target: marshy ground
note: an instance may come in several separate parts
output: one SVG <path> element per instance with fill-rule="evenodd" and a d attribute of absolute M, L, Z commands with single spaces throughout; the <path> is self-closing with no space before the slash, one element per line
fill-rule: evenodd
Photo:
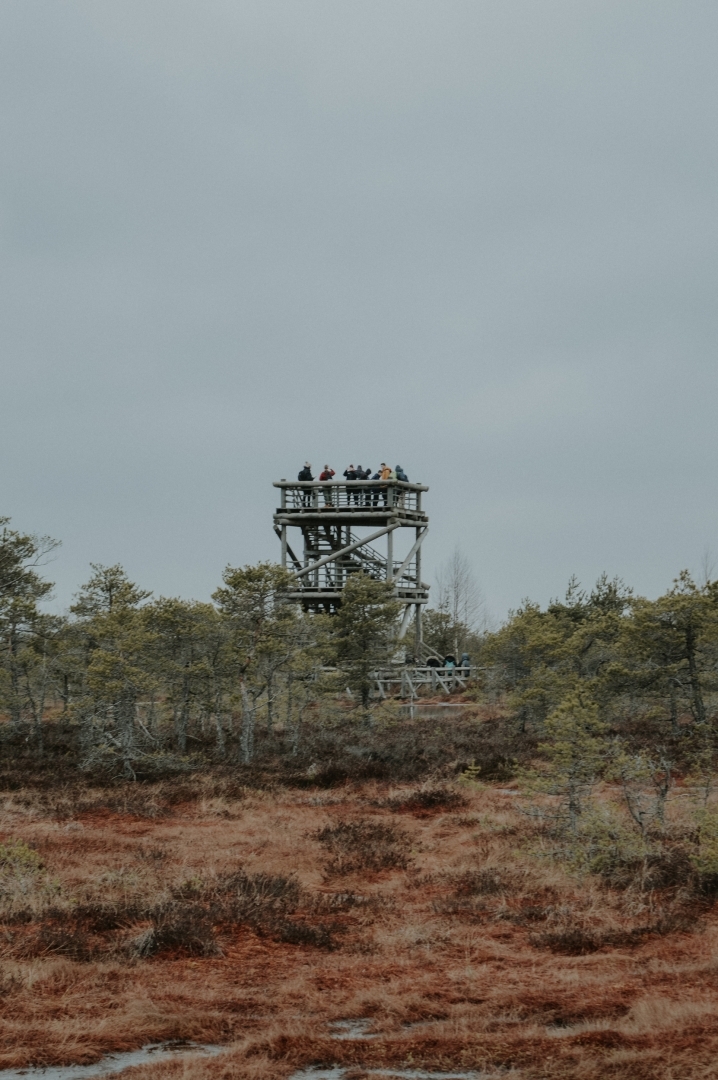
<path fill-rule="evenodd" d="M 171 1039 L 227 1045 L 221 1056 L 159 1060 L 134 1068 L 132 1076 L 284 1080 L 301 1068 L 343 1066 L 352 1080 L 372 1069 L 474 1070 L 516 1078 L 704 1078 L 718 1076 L 718 918 L 711 906 L 682 899 L 679 885 L 663 893 L 610 890 L 594 878 L 573 876 L 542 853 L 542 841 L 511 783 L 436 786 L 369 781 L 321 791 L 280 786 L 255 791 L 209 775 L 187 781 L 93 789 L 79 786 L 5 793 L 0 804 L 0 898 L 0 1068 L 96 1061 L 106 1054 Z"/>

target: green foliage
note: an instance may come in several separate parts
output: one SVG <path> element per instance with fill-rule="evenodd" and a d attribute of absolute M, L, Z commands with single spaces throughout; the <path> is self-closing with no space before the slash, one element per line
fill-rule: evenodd
<path fill-rule="evenodd" d="M 632 604 L 632 617 L 627 623 L 622 641 L 622 653 L 618 668 L 625 684 L 639 685 L 648 697 L 665 702 L 673 731 L 677 731 L 680 709 L 687 706 L 694 721 L 703 725 L 707 718 L 705 694 L 718 686 L 715 671 L 718 654 L 718 582 L 709 583 L 701 587 L 697 586 L 687 571 L 683 571 L 667 594 L 654 601 L 639 598 Z"/>
<path fill-rule="evenodd" d="M 387 661 L 401 605 L 394 597 L 391 583 L 374 579 L 362 572 L 351 575 L 343 590 L 342 604 L 334 620 L 334 646 L 336 663 L 350 689 L 358 695 L 364 714 L 368 716 L 372 692 L 373 672 Z"/>
<path fill-rule="evenodd" d="M 471 763 L 460 773 L 458 779 L 460 783 L 478 787 L 481 783 L 481 766 L 476 763 L 475 759 L 472 759 Z"/>
<path fill-rule="evenodd" d="M 171 709 L 177 749 L 182 754 L 186 753 L 189 720 L 193 710 L 199 707 L 206 715 L 213 715 L 218 709 L 217 697 L 223 676 L 230 662 L 229 645 L 229 629 L 217 610 L 212 605 L 175 599 L 161 598 L 143 609 L 143 623 L 152 640 L 153 673 L 164 690 L 166 706 Z"/>
<path fill-rule="evenodd" d="M 151 596 L 151 593 L 140 589 L 129 580 L 123 568 L 119 565 L 107 567 L 95 563 L 91 563 L 94 574 L 81 590 L 70 610 L 79 618 L 90 618 L 102 614 L 110 615 L 120 610 L 135 609 L 143 601 Z"/>
<path fill-rule="evenodd" d="M 119 566 L 106 568 L 93 563 L 94 575 L 81 591 L 73 610 L 77 617 L 74 629 L 83 657 L 82 685 L 73 704 L 73 714 L 82 724 L 86 751 L 83 764 L 87 769 L 100 765 L 113 771 L 117 768 L 127 778 L 135 778 L 135 765 L 145 752 L 139 742 L 136 722 L 138 702 L 154 692 L 157 686 L 151 663 L 153 636 L 147 627 L 144 612 L 139 606 L 150 594 L 135 587 Z"/>
<path fill-rule="evenodd" d="M 59 544 L 50 538 L 23 534 L 9 528 L 9 519 L 4 517 L 0 519 L 0 705 L 8 711 L 13 728 L 29 713 L 33 720 L 40 750 L 41 728 L 48 675 L 47 660 L 47 641 L 53 630 L 55 621 L 40 613 L 38 604 L 50 594 L 53 585 L 40 576 L 38 568 Z"/>
<path fill-rule="evenodd" d="M 242 709 L 241 756 L 245 765 L 251 761 L 254 753 L 255 720 L 258 698 L 266 692 L 269 709 L 273 696 L 273 684 L 279 672 L 292 669 L 297 663 L 301 654 L 308 651 L 306 627 L 295 605 L 284 599 L 293 579 L 290 573 L 276 564 L 265 562 L 237 569 L 228 567 L 223 574 L 224 585 L 212 595 L 218 609 L 227 620 L 230 632 L 231 665 L 238 684 Z"/>
<path fill-rule="evenodd" d="M 40 855 L 35 850 L 19 839 L 11 839 L 0 845 L 0 918 L 10 918 L 29 911 L 37 913 L 49 904 L 55 901 L 60 890 L 57 882 L 47 876 Z"/>
<path fill-rule="evenodd" d="M 604 802 L 597 806 L 595 802 L 589 802 L 584 806 L 577 832 L 568 854 L 569 860 L 576 869 L 602 876 L 609 881 L 618 882 L 625 870 L 645 861 L 650 850 L 647 838 L 631 826 L 631 822 L 610 803 Z"/>
<path fill-rule="evenodd" d="M 0 874 L 34 873 L 42 869 L 42 862 L 38 853 L 21 840 L 12 840 L 0 845 Z"/>
<path fill-rule="evenodd" d="M 659 747 L 652 751 L 644 750 L 634 753 L 629 752 L 618 741 L 613 748 L 612 760 L 607 775 L 612 779 L 617 779 L 621 784 L 626 807 L 642 834 L 652 827 L 664 828 L 665 820 L 665 807 L 667 798 L 673 783 L 674 767 L 664 748 Z"/>
<path fill-rule="evenodd" d="M 605 698 L 606 668 L 615 657 L 623 626 L 632 602 L 631 593 L 618 579 L 610 580 L 603 574 L 590 594 L 583 592 L 574 578 L 570 582 L 564 601 L 553 601 L 544 612 L 537 605 L 527 601 L 500 631 L 487 637 L 482 654 L 482 661 L 496 669 L 498 684 L 509 694 L 509 703 L 520 719 L 523 729 L 529 724 L 540 729 L 547 716 L 572 692 L 583 686 L 597 701 Z"/>
<path fill-rule="evenodd" d="M 549 769 L 541 778 L 553 794 L 559 794 L 564 802 L 572 832 L 576 830 L 582 804 L 603 768 L 607 757 L 606 726 L 600 719 L 598 706 L 582 689 L 571 692 L 549 716 L 545 723 L 546 741 L 539 746 L 549 763 Z"/>
<path fill-rule="evenodd" d="M 333 707 L 327 691 L 350 689 L 366 720 L 372 719 L 374 673 L 394 654 L 400 605 L 390 584 L 358 571 L 350 575 L 336 616 L 311 616 L 286 599 L 295 577 L 270 561 L 226 570 L 210 604 L 152 596 L 129 579 L 122 567 L 96 564 L 65 619 L 39 611 L 51 588 L 39 571 L 55 542 L 15 532 L 0 518 L 0 704 L 9 722 L 0 732 L 8 741 L 42 750 L 48 699 L 68 730 L 80 731 L 81 766 L 125 777 L 191 769 L 195 749 L 224 756 L 240 718 L 239 757 L 247 765 L 253 760 L 256 725 L 264 717 L 268 745 L 287 734 L 296 754 L 304 719 L 312 715 L 323 728 Z M 685 570 L 656 601 L 634 596 L 620 581 L 603 575 L 589 592 L 572 579 L 564 597 L 544 608 L 527 600 L 496 633 L 478 633 L 482 605 L 465 559 L 457 552 L 440 582 L 437 608 L 424 613 L 425 642 L 443 656 L 469 647 L 482 672 L 472 689 L 476 701 L 485 696 L 513 721 L 511 766 L 537 752 L 543 761 L 529 779 L 534 788 L 559 795 L 565 821 L 576 837 L 592 812 L 589 797 L 598 776 L 619 784 L 629 820 L 643 839 L 666 830 L 666 806 L 676 772 L 696 777 L 708 798 L 718 767 L 718 581 L 699 586 Z M 475 782 L 478 766 L 471 765 L 461 778 Z M 464 762 L 476 751 L 472 745 L 461 755 Z M 485 776 L 498 775 L 488 761 Z"/>

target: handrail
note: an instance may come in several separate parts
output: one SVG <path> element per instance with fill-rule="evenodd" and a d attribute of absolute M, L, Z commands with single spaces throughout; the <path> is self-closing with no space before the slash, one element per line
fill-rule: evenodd
<path fill-rule="evenodd" d="M 373 487 L 379 485 L 388 485 L 397 486 L 407 490 L 420 491 L 429 491 L 428 486 L 416 483 L 394 480 L 374 480 L 369 479 L 349 481 L 345 480 L 315 481 L 283 481 L 273 482 L 274 487 L 287 489 L 292 488 L 317 488 L 347 486 L 354 486 Z"/>

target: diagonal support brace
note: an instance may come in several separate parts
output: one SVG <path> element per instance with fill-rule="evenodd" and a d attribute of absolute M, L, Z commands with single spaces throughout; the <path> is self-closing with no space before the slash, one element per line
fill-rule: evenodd
<path fill-rule="evenodd" d="M 397 637 L 397 641 L 401 641 L 405 636 L 412 610 L 413 604 L 406 604 L 405 610 Z"/>
<path fill-rule="evenodd" d="M 394 575 L 394 580 L 398 581 L 416 553 L 419 549 L 425 537 L 429 530 L 427 525 L 420 533 L 410 551 L 399 568 Z M 417 582 L 417 588 L 421 584 L 418 580 Z"/>
<path fill-rule="evenodd" d="M 295 577 L 302 577 L 339 558 L 371 542 L 381 536 L 391 532 L 398 527 L 400 523 L 396 522 L 375 532 L 320 559 L 308 566 L 303 568 L 295 573 Z"/>

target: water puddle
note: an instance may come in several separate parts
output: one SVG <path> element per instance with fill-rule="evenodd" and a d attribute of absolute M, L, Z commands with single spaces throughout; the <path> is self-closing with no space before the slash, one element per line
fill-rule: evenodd
<path fill-rule="evenodd" d="M 55 1066 L 0 1070 L 0 1080 L 89 1080 L 111 1076 L 129 1067 L 181 1055 L 201 1055 L 211 1056 L 221 1053 L 226 1047 L 214 1045 L 160 1043 L 150 1044 L 137 1050 L 108 1055 L 100 1061 L 89 1065 Z"/>
<path fill-rule="evenodd" d="M 91 1080 L 113 1076 L 132 1066 L 174 1057 L 200 1055 L 213 1056 L 222 1052 L 226 1047 L 215 1045 L 157 1043 L 132 1051 L 108 1055 L 100 1061 L 90 1065 L 55 1066 L 0 1070 L 0 1080 Z M 384 1077 L 388 1080 L 497 1080 L 498 1074 L 472 1071 L 436 1071 L 417 1069 L 387 1068 L 370 1068 L 362 1071 L 369 1077 Z M 370 1039 L 379 1036 L 366 1030 L 373 1022 L 369 1019 L 335 1021 L 331 1025 L 332 1037 L 336 1039 Z M 357 1066 L 311 1067 L 295 1072 L 288 1080 L 342 1080 L 358 1067 Z"/>

